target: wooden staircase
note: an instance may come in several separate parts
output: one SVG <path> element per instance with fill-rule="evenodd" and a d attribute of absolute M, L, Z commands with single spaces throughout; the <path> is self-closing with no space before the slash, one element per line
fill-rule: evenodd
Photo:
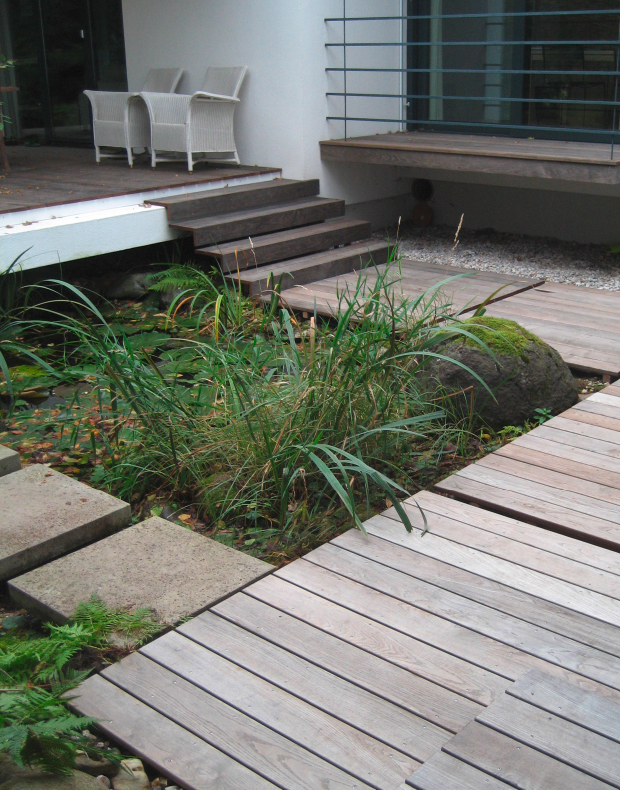
<path fill-rule="evenodd" d="M 281 280 L 283 290 L 318 280 L 358 270 L 371 263 L 382 264 L 388 260 L 390 249 L 387 243 L 372 240 L 370 222 L 344 219 L 345 201 L 318 197 L 320 187 L 318 179 L 299 181 L 278 179 L 271 181 L 207 191 L 152 202 L 166 208 L 170 227 L 192 233 L 197 254 L 210 258 L 217 263 L 228 278 L 239 284 L 249 296 L 256 296 L 266 289 L 271 274 L 277 283 Z"/>

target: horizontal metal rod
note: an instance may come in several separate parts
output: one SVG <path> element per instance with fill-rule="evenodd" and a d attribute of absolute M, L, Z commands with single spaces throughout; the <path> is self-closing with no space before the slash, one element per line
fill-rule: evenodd
<path fill-rule="evenodd" d="M 324 18 L 324 22 L 343 22 L 366 21 L 393 21 L 443 19 L 484 18 L 510 17 L 573 16 L 620 15 L 620 11 L 615 9 L 608 10 L 544 11 L 504 12 L 500 13 L 483 12 L 456 14 L 418 15 L 388 16 L 352 17 L 342 17 Z"/>
<path fill-rule="evenodd" d="M 603 101 L 572 99 L 539 99 L 486 96 L 464 96 L 417 94 L 396 94 L 374 93 L 340 92 L 327 92 L 326 96 L 353 97 L 366 98 L 431 99 L 471 101 L 481 101 L 489 103 L 502 102 L 524 103 L 559 104 L 563 105 L 572 104 L 583 106 L 620 106 L 620 99 L 615 101 Z"/>
<path fill-rule="evenodd" d="M 523 75 L 521 74 L 552 76 L 620 76 L 618 71 L 582 71 L 568 70 L 564 71 L 558 70 L 508 69 L 498 69 L 494 68 L 484 69 L 451 69 L 443 68 L 439 69 L 425 68 L 383 68 L 361 67 L 326 67 L 325 72 L 396 73 L 424 73 L 428 74 L 435 73 L 460 74 L 482 74 Z"/>
<path fill-rule="evenodd" d="M 416 47 L 420 46 L 433 47 L 460 46 L 559 46 L 609 46 L 618 47 L 620 42 L 617 38 L 608 40 L 544 40 L 522 41 L 497 41 L 493 40 L 475 41 L 449 41 L 433 42 L 429 41 L 413 42 L 352 42 L 326 43 L 325 47 Z"/>
<path fill-rule="evenodd" d="M 445 126 L 508 129 L 522 130 L 535 132 L 546 131 L 558 133 L 562 132 L 574 134 L 587 134 L 620 137 L 620 130 L 606 129 L 591 129 L 575 127 L 561 127 L 553 126 L 549 127 L 501 124 L 474 122 L 427 121 L 414 119 L 393 118 L 389 119 L 381 118 L 371 118 L 346 116 L 327 116 L 327 120 L 354 122 L 392 123 L 402 125 L 440 125 Z"/>

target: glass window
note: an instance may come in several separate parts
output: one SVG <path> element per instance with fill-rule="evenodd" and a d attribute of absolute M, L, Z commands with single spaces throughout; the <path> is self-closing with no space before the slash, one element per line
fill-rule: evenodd
<path fill-rule="evenodd" d="M 438 128 L 484 132 L 520 134 L 555 137 L 568 135 L 582 139 L 610 139 L 602 134 L 603 130 L 618 130 L 618 70 L 620 55 L 620 8 L 610 0 L 410 0 L 408 30 L 408 116 L 412 128 Z"/>

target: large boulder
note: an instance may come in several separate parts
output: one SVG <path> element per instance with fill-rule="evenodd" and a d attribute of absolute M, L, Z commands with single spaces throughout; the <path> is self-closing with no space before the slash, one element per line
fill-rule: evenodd
<path fill-rule="evenodd" d="M 497 430 L 509 425 L 520 425 L 536 416 L 535 409 L 545 409 L 556 415 L 578 402 L 578 389 L 570 370 L 557 351 L 515 322 L 509 320 L 482 316 L 464 321 L 467 330 L 481 340 L 493 352 L 495 359 L 473 339 L 457 335 L 445 341 L 436 350 L 447 359 L 434 359 L 425 370 L 432 383 L 449 393 L 455 393 L 473 387 L 475 416 L 478 422 Z M 462 412 L 469 409 L 469 392 L 452 400 Z M 495 398 L 466 370 L 450 361 L 456 361 L 478 375 L 487 384 Z"/>

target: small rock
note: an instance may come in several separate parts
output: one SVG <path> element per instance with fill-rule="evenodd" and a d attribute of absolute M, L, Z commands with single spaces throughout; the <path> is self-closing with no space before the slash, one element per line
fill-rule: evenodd
<path fill-rule="evenodd" d="M 121 761 L 121 769 L 117 775 L 113 778 L 112 783 L 113 790 L 151 790 L 151 784 L 145 772 L 141 760 L 134 758 Z"/>
<path fill-rule="evenodd" d="M 91 776 L 96 777 L 103 775 L 110 777 L 114 777 L 120 770 L 118 765 L 107 758 L 103 758 L 99 760 L 90 758 L 86 754 L 82 753 L 77 755 L 76 760 L 76 767 L 80 770 L 91 775 Z"/>
<path fill-rule="evenodd" d="M 107 288 L 104 295 L 110 299 L 125 299 L 134 300 L 143 298 L 147 293 L 149 289 L 149 277 L 153 272 L 136 272 L 122 275 Z"/>
<path fill-rule="evenodd" d="M 99 782 L 104 786 L 102 787 L 108 788 L 108 790 L 111 788 L 111 782 L 109 778 L 104 775 L 100 775 L 96 777 Z"/>

